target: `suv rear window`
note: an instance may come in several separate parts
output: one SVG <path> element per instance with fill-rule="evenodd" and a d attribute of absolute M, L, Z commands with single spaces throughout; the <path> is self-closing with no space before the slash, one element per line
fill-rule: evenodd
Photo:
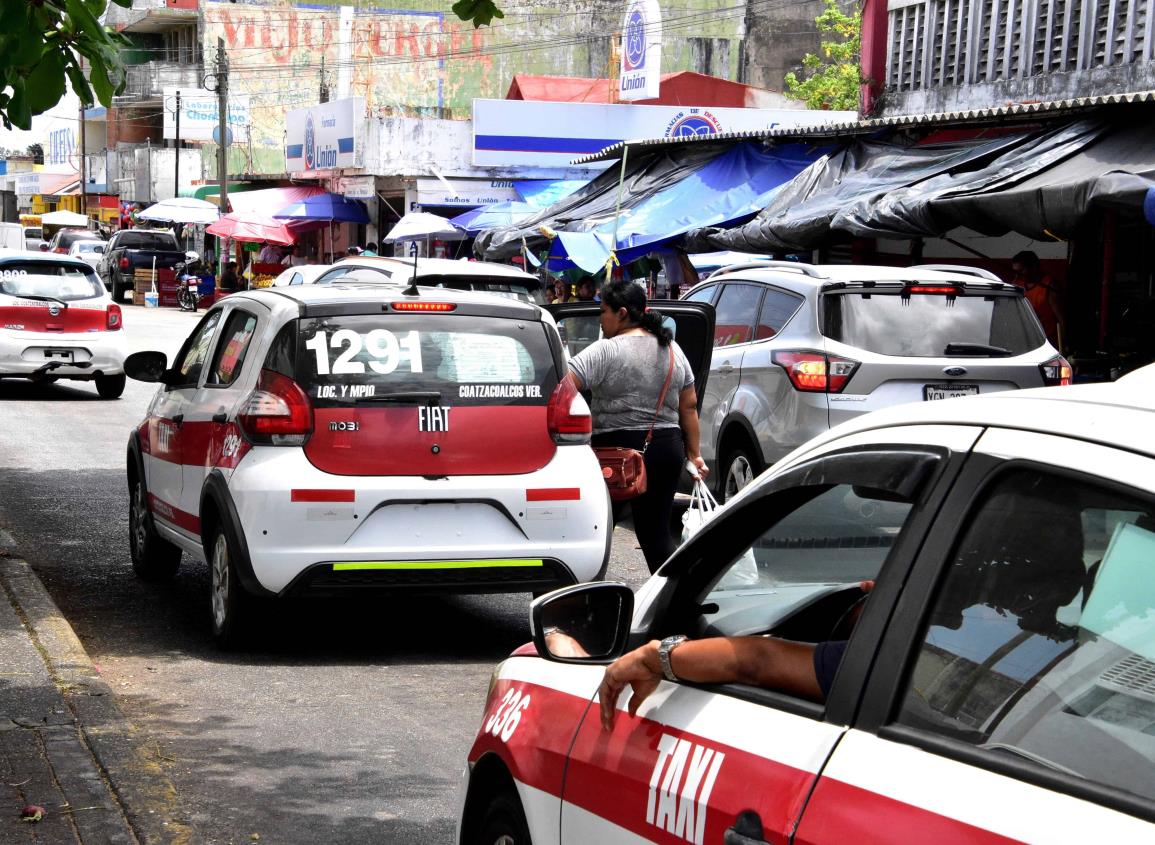
<path fill-rule="evenodd" d="M 56 264 L 46 261 L 5 263 L 0 268 L 0 293 L 12 296 L 30 298 L 46 297 L 64 302 L 101 297 L 104 293 L 104 287 L 91 269 L 83 269 L 71 264 Z"/>
<path fill-rule="evenodd" d="M 171 251 L 179 251 L 180 248 L 174 236 L 166 233 L 152 232 L 138 232 L 122 233 L 116 242 L 119 248 L 160 250 Z"/>
<path fill-rule="evenodd" d="M 1046 339 L 1022 296 L 1003 294 L 915 294 L 904 296 L 898 291 L 848 291 L 825 294 L 823 302 L 823 333 L 831 339 L 881 355 L 921 357 L 944 357 L 949 345 L 956 345 L 959 354 L 980 355 L 985 347 L 994 355 L 1019 355 L 1039 347 Z"/>
<path fill-rule="evenodd" d="M 543 324 L 512 319 L 458 315 L 404 315 L 384 314 L 301 319 L 299 323 L 294 367 L 296 381 L 305 389 L 316 407 L 341 407 L 376 403 L 421 404 L 433 398 L 450 405 L 546 405 L 559 378 Z"/>

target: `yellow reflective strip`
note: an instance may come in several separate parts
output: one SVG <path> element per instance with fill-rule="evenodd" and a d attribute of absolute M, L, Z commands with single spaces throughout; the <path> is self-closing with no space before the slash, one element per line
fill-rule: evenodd
<path fill-rule="evenodd" d="M 496 559 L 492 560 L 444 561 L 357 561 L 332 564 L 334 571 L 367 570 L 427 570 L 450 569 L 541 567 L 544 562 L 540 559 Z"/>

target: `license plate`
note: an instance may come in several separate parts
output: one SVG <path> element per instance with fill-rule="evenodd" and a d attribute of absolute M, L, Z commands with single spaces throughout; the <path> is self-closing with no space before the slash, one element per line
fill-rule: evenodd
<path fill-rule="evenodd" d="M 971 384 L 936 384 L 924 386 L 924 401 L 934 401 L 970 395 L 978 395 L 980 386 Z"/>
<path fill-rule="evenodd" d="M 45 349 L 44 356 L 46 359 L 71 363 L 73 360 L 73 350 Z"/>

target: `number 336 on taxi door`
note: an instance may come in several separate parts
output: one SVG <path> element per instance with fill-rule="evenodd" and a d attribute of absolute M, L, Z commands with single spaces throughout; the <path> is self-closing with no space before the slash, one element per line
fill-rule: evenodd
<path fill-rule="evenodd" d="M 522 694 L 521 690 L 514 688 L 507 691 L 495 711 L 486 722 L 483 730 L 495 737 L 499 737 L 504 742 L 508 742 L 519 725 L 522 715 L 527 709 L 531 700 L 531 696 Z"/>

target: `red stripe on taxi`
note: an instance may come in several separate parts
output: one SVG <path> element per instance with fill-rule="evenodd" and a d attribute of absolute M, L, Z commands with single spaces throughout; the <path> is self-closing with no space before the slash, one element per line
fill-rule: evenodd
<path fill-rule="evenodd" d="M 526 490 L 526 501 L 530 502 L 549 501 L 557 501 L 580 500 L 581 496 L 580 488 L 574 487 L 570 488 L 538 488 Z"/>
<path fill-rule="evenodd" d="M 292 489 L 291 494 L 291 502 L 298 502 L 331 503 L 338 502 L 346 502 L 351 503 L 355 501 L 355 491 L 343 489 Z"/>
<path fill-rule="evenodd" d="M 153 516 L 194 534 L 199 534 L 201 529 L 201 520 L 197 516 L 179 509 L 150 493 L 149 498 L 149 508 Z"/>

